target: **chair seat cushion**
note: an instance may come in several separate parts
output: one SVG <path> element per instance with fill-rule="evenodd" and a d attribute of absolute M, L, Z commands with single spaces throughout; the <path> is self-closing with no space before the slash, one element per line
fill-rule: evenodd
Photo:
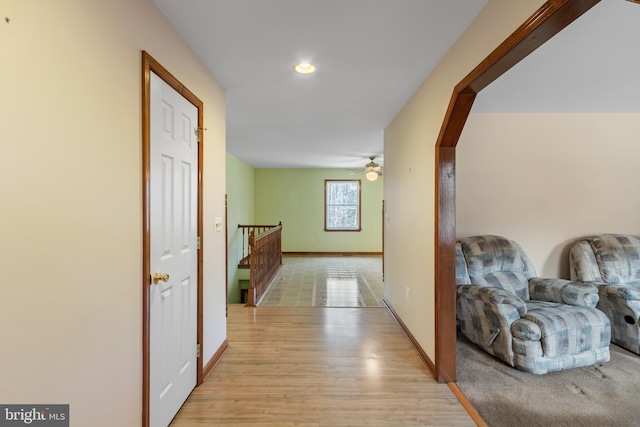
<path fill-rule="evenodd" d="M 599 285 L 601 297 L 612 299 L 619 299 L 629 301 L 640 301 L 640 282 L 632 282 L 624 284 L 604 285 Z"/>
<path fill-rule="evenodd" d="M 594 308 L 574 306 L 544 301 L 536 301 L 530 300 L 526 301 L 527 311 L 523 318 L 535 323 L 539 326 L 542 334 L 541 342 L 545 357 L 554 357 L 569 354 L 575 354 L 602 347 L 608 346 L 610 339 L 610 324 L 608 318 L 601 312 Z"/>

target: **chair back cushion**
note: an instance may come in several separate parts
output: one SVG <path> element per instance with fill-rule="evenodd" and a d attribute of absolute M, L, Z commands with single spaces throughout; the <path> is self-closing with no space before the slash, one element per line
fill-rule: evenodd
<path fill-rule="evenodd" d="M 571 257 L 571 273 L 576 280 L 587 281 L 595 281 L 610 284 L 622 284 L 640 281 L 640 236 L 616 234 L 601 234 L 603 235 L 591 236 L 583 239 L 572 248 Z"/>
<path fill-rule="evenodd" d="M 460 247 L 465 260 L 469 278 L 472 284 L 479 286 L 501 288 L 513 293 L 523 300 L 529 300 L 528 278 L 535 277 L 535 270 L 531 262 L 522 249 L 517 243 L 503 237 L 491 235 L 483 235 L 459 239 Z"/>

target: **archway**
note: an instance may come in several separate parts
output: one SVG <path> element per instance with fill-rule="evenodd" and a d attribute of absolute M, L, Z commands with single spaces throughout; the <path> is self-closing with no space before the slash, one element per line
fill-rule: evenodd
<path fill-rule="evenodd" d="M 598 3 L 601 0 L 549 0 L 473 70 L 455 87 L 436 143 L 435 242 L 435 252 L 436 348 L 435 363 L 436 379 L 440 382 L 456 381 L 455 278 L 455 149 L 477 94 L 495 80 Z"/>

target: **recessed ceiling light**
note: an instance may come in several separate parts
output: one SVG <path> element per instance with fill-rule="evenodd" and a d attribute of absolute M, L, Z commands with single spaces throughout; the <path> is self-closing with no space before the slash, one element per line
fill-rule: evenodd
<path fill-rule="evenodd" d="M 309 74 L 314 72 L 315 70 L 315 66 L 309 63 L 301 63 L 295 65 L 294 68 L 295 71 L 301 74 Z"/>

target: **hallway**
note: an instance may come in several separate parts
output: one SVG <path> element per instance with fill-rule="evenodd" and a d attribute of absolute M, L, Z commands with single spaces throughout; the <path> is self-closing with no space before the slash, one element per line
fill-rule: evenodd
<path fill-rule="evenodd" d="M 446 384 L 438 384 L 421 362 L 411 344 L 386 308 L 267 307 L 252 308 L 230 304 L 228 322 L 229 347 L 207 380 L 193 392 L 170 426 L 177 427 L 201 425 L 214 426 L 412 426 L 476 426 Z"/>

